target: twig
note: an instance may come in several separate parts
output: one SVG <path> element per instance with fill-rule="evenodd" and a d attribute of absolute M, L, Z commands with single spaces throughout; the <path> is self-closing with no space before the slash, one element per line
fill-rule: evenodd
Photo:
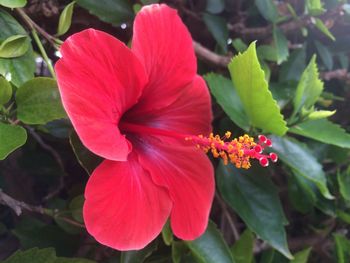
<path fill-rule="evenodd" d="M 350 82 L 350 73 L 345 69 L 337 69 L 337 70 L 326 72 L 321 72 L 320 74 L 321 78 L 328 81 L 328 80 L 335 79 L 344 80 L 348 82 Z"/>
<path fill-rule="evenodd" d="M 227 67 L 228 63 L 230 62 L 231 58 L 227 56 L 223 56 L 219 55 L 204 47 L 202 45 L 197 42 L 193 41 L 193 44 L 196 55 L 201 59 L 214 65 L 222 67 Z"/>

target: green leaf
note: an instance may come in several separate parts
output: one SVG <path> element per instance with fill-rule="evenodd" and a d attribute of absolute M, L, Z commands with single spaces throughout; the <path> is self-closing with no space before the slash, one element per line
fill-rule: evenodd
<path fill-rule="evenodd" d="M 59 18 L 59 22 L 56 36 L 60 36 L 66 33 L 69 29 L 71 25 L 72 18 L 75 2 L 76 1 L 73 1 L 64 8 Z"/>
<path fill-rule="evenodd" d="M 0 105 L 4 105 L 5 104 L 11 99 L 12 95 L 12 88 L 10 83 L 4 78 L 0 76 Z"/>
<path fill-rule="evenodd" d="M 286 61 L 289 55 L 288 42 L 283 32 L 276 26 L 274 26 L 273 31 L 273 37 L 277 55 L 277 64 L 281 64 L 282 62 Z"/>
<path fill-rule="evenodd" d="M 9 154 L 21 146 L 24 145 L 27 139 L 27 134 L 24 128 L 17 126 L 8 124 L 0 123 L 0 160 L 4 160 Z"/>
<path fill-rule="evenodd" d="M 72 215 L 73 219 L 77 221 L 78 222 L 82 223 L 84 222 L 82 212 L 84 201 L 85 200 L 83 195 L 79 195 L 72 199 L 69 205 L 69 209 Z"/>
<path fill-rule="evenodd" d="M 299 81 L 300 77 L 301 76 L 306 65 L 305 60 L 306 62 L 306 50 L 305 48 L 301 48 L 293 51 L 288 58 L 288 60 L 282 64 L 279 76 L 279 82 L 295 80 L 293 81 Z"/>
<path fill-rule="evenodd" d="M 186 252 L 188 252 L 188 247 L 184 242 L 178 241 L 174 241 L 172 244 L 172 259 L 173 263 L 179 263 L 183 262 L 182 259 L 186 256 Z"/>
<path fill-rule="evenodd" d="M 255 239 L 253 233 L 248 229 L 246 229 L 241 236 L 239 240 L 235 242 L 231 250 L 233 254 L 234 260 L 235 258 L 236 263 L 252 263 L 254 258 L 253 251 Z"/>
<path fill-rule="evenodd" d="M 344 148 L 350 148 L 350 134 L 346 133 L 344 129 L 343 129 L 338 125 L 326 119 L 319 119 L 317 120 L 311 120 L 301 123 L 290 128 L 289 131 L 290 132 L 300 135 L 329 144 L 335 145 Z"/>
<path fill-rule="evenodd" d="M 231 165 L 224 166 L 221 162 L 217 171 L 217 180 L 218 187 L 224 199 L 239 215 L 250 229 L 254 232 L 262 239 L 266 241 L 273 247 L 290 259 L 292 256 L 288 248 L 284 226 L 287 222 L 279 199 L 276 187 L 267 176 L 258 172 L 254 173 L 250 169 L 250 173 L 235 168 Z"/>
<path fill-rule="evenodd" d="M 28 250 L 24 251 L 19 250 L 7 259 L 4 261 L 0 261 L 3 263 L 95 263 L 95 262 L 87 259 L 73 258 L 56 257 L 56 253 L 54 249 L 52 248 L 39 249 L 37 248 L 33 248 Z"/>
<path fill-rule="evenodd" d="M 169 246 L 172 244 L 173 240 L 173 233 L 171 229 L 169 219 L 164 226 L 162 230 L 162 235 L 164 243 Z"/>
<path fill-rule="evenodd" d="M 310 120 L 314 120 L 327 118 L 335 114 L 336 112 L 336 110 L 332 111 L 320 110 L 321 111 L 316 111 L 312 112 L 308 115 L 308 119 Z"/>
<path fill-rule="evenodd" d="M 257 48 L 257 54 L 259 59 L 264 59 L 270 61 L 276 62 L 278 58 L 278 56 L 276 48 L 272 46 L 266 45 L 262 45 L 258 47 Z"/>
<path fill-rule="evenodd" d="M 305 249 L 296 253 L 294 256 L 294 259 L 289 263 L 306 263 L 308 262 L 308 258 L 310 254 L 311 250 L 311 248 L 306 248 L 308 249 Z"/>
<path fill-rule="evenodd" d="M 298 84 L 295 95 L 294 100 L 294 114 L 300 111 L 303 107 L 306 109 L 310 109 L 316 102 L 321 94 L 323 90 L 323 83 L 318 77 L 318 71 L 316 61 L 316 56 L 314 55 L 310 61 L 307 67 L 304 71 Z"/>
<path fill-rule="evenodd" d="M 30 44 L 29 38 L 25 35 L 14 35 L 9 37 L 2 42 L 0 46 L 0 58 L 12 58 L 19 57 L 23 55 L 28 51 Z"/>
<path fill-rule="evenodd" d="M 343 172 L 337 174 L 337 180 L 339 185 L 339 189 L 342 196 L 345 200 L 350 201 L 350 165 L 347 170 Z"/>
<path fill-rule="evenodd" d="M 340 234 L 336 234 L 332 235 L 334 236 L 336 248 L 336 253 L 338 261 L 336 262 L 341 263 L 346 263 L 350 262 L 350 241 L 344 236 Z"/>
<path fill-rule="evenodd" d="M 207 82 L 209 87 L 212 94 L 216 99 L 218 103 L 233 122 L 243 129 L 248 130 L 250 126 L 249 125 L 248 119 L 244 111 L 243 106 L 237 94 L 236 89 L 232 86 L 232 81 L 226 78 L 221 75 L 214 73 L 210 73 L 204 76 L 204 77 Z"/>
<path fill-rule="evenodd" d="M 249 47 L 247 51 L 234 57 L 228 66 L 234 86 L 235 87 L 243 105 L 246 113 L 249 118 L 252 125 L 259 128 L 263 129 L 264 131 L 274 133 L 278 135 L 282 135 L 286 133 L 287 127 L 279 108 L 271 93 L 268 89 L 268 85 L 265 79 L 264 73 L 259 63 L 256 52 L 254 41 Z"/>
<path fill-rule="evenodd" d="M 232 42 L 232 46 L 234 47 L 237 52 L 241 52 L 241 53 L 245 51 L 248 47 L 245 43 L 241 38 L 235 38 Z"/>
<path fill-rule="evenodd" d="M 333 58 L 331 53 L 329 49 L 320 42 L 316 40 L 314 42 L 319 55 L 324 64 L 328 70 L 332 70 L 333 68 Z"/>
<path fill-rule="evenodd" d="M 210 32 L 221 48 L 224 52 L 227 52 L 227 44 L 228 34 L 227 23 L 226 19 L 220 16 L 213 15 L 205 13 L 204 12 L 203 16 L 203 20 L 207 27 Z"/>
<path fill-rule="evenodd" d="M 14 58 L 0 58 L 0 75 L 6 76 L 14 85 L 18 87 L 26 81 L 33 78 L 36 67 L 32 47 L 30 44 L 29 48 L 26 53 L 22 56 Z M 22 26 L 10 15 L 6 12 L 0 8 L 0 42 L 14 35 L 26 35 L 26 32 Z"/>
<path fill-rule="evenodd" d="M 66 116 L 65 112 L 62 105 L 56 81 L 54 79 L 43 77 L 40 77 L 30 80 L 22 85 L 18 90 L 16 94 L 17 111 L 17 115 L 18 119 L 25 123 L 30 124 L 44 124 L 48 122 L 56 119 L 65 118 Z"/>
<path fill-rule="evenodd" d="M 336 40 L 332 33 L 329 30 L 326 26 L 321 19 L 317 18 L 315 18 L 314 21 L 314 23 L 316 27 L 317 28 L 324 34 L 333 41 L 335 41 Z"/>
<path fill-rule="evenodd" d="M 140 250 L 136 250 L 126 251 L 121 253 L 121 263 L 141 263 L 145 261 L 147 257 L 149 257 L 157 248 L 157 242 L 152 242 L 144 248 Z"/>
<path fill-rule="evenodd" d="M 323 14 L 326 10 L 323 7 L 321 0 L 307 0 L 305 1 L 306 9 L 310 15 L 315 16 Z"/>
<path fill-rule="evenodd" d="M 273 0 L 255 0 L 255 4 L 257 7 L 262 16 L 267 20 L 272 22 L 276 22 L 278 18 L 278 13 L 276 5 L 275 5 Z"/>
<path fill-rule="evenodd" d="M 82 143 L 79 138 L 77 134 L 74 132 L 72 132 L 69 137 L 69 140 L 72 147 L 75 155 L 79 163 L 86 171 L 90 176 L 97 166 L 101 163 L 102 159 L 98 156 L 89 151 Z"/>
<path fill-rule="evenodd" d="M 287 165 L 296 171 L 298 174 L 315 183 L 325 198 L 332 199 L 334 198 L 330 193 L 327 186 L 327 181 L 321 165 L 317 161 L 310 150 L 305 147 L 300 145 L 297 141 L 287 137 L 280 138 L 282 137 L 272 136 L 273 145 L 273 149 L 278 155 L 281 160 Z"/>
<path fill-rule="evenodd" d="M 225 263 L 233 263 L 235 262 L 226 243 L 223 238 L 220 232 L 217 228 L 213 222 L 209 222 L 207 229 L 203 235 L 193 241 L 185 241 L 185 242 L 194 255 L 198 258 L 200 262 L 205 263 L 218 263 L 216 262 Z"/>
<path fill-rule="evenodd" d="M 10 8 L 19 8 L 23 7 L 27 4 L 27 0 L 0 0 L 0 5 Z"/>
<path fill-rule="evenodd" d="M 206 3 L 206 11 L 207 11 L 212 14 L 218 14 L 224 11 L 225 5 L 225 0 L 207 0 Z"/>
<path fill-rule="evenodd" d="M 134 13 L 130 1 L 126 0 L 98 0 L 100 1 L 92 0 L 77 0 L 77 4 L 86 9 L 92 14 L 98 17 L 103 21 L 118 26 L 122 23 L 132 20 Z"/>

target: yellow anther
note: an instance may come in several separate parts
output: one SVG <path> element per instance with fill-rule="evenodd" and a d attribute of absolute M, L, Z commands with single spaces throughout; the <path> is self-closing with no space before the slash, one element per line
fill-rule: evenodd
<path fill-rule="evenodd" d="M 225 136 L 228 140 L 230 138 L 232 133 L 229 131 L 228 130 L 225 134 Z"/>

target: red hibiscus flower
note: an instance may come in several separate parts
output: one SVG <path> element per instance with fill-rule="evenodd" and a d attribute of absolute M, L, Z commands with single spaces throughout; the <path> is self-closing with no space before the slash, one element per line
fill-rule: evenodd
<path fill-rule="evenodd" d="M 179 17 L 176 11 L 165 5 L 151 5 L 145 7 L 137 14 L 134 24 L 134 32 L 131 50 L 115 38 L 105 33 L 91 29 L 83 31 L 72 36 L 65 41 L 61 48 L 62 57 L 55 66 L 60 91 L 64 106 L 76 131 L 85 146 L 93 152 L 106 159 L 94 170 L 86 186 L 83 214 L 88 232 L 101 243 L 119 250 L 141 249 L 159 234 L 167 219 L 170 218 L 172 230 L 177 237 L 187 240 L 195 239 L 203 233 L 206 227 L 214 192 L 214 179 L 212 165 L 201 149 L 196 149 L 193 144 L 184 140 L 186 136 L 202 134 L 208 135 L 211 129 L 211 112 L 210 97 L 204 81 L 197 75 L 196 60 L 193 49 L 191 36 Z"/>

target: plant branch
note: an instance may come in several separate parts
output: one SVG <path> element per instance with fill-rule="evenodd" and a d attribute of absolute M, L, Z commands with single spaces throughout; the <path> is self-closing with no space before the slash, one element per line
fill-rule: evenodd
<path fill-rule="evenodd" d="M 197 42 L 193 41 L 193 44 L 196 55 L 201 59 L 211 64 L 222 67 L 227 67 L 227 66 L 231 59 L 231 57 L 226 56 L 222 56 L 217 54 L 206 48 Z"/>

